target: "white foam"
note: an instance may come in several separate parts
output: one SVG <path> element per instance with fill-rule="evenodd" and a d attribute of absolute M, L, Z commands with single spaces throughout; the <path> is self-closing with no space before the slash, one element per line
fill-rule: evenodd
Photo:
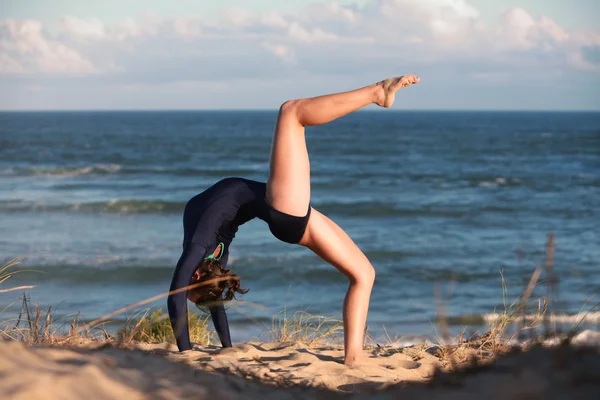
<path fill-rule="evenodd" d="M 508 185 L 510 183 L 516 183 L 520 182 L 519 179 L 515 178 L 500 177 L 496 177 L 493 181 L 483 181 L 478 184 L 478 186 L 483 187 L 495 187 Z"/>
<path fill-rule="evenodd" d="M 102 257 L 90 258 L 86 259 L 85 262 L 86 264 L 97 265 L 112 263 L 114 263 L 121 260 L 123 258 L 119 256 L 105 256 L 107 257 Z"/>
<path fill-rule="evenodd" d="M 402 337 L 392 341 L 388 338 L 379 337 L 374 342 L 386 345 L 383 347 L 402 348 L 412 347 L 418 345 L 435 346 L 456 345 L 460 340 L 465 338 L 460 335 L 445 338 L 439 337 L 432 339 L 421 336 Z M 600 347 L 600 331 L 588 330 L 583 331 L 572 337 L 570 343 L 575 346 L 581 346 Z M 561 345 L 567 336 L 563 335 L 556 335 L 546 339 L 541 343 L 545 346 L 549 347 Z M 526 347 L 532 343 L 538 343 L 538 338 L 525 340 L 514 338 L 506 343 L 511 346 L 520 347 Z"/>
<path fill-rule="evenodd" d="M 489 182 L 485 181 L 478 184 L 480 185 L 478 186 L 483 187 L 497 187 L 498 185 L 498 184 L 494 182 Z"/>
<path fill-rule="evenodd" d="M 600 311 L 595 312 L 582 312 L 575 314 L 549 314 L 545 315 L 541 318 L 537 315 L 533 314 L 525 315 L 513 318 L 513 323 L 519 323 L 524 320 L 531 321 L 538 319 L 553 323 L 562 323 L 564 324 L 569 323 L 573 324 L 584 323 L 600 323 Z M 496 313 L 483 314 L 484 320 L 489 323 L 497 320 L 502 317 L 502 314 Z"/>
<path fill-rule="evenodd" d="M 572 343 L 577 345 L 584 346 L 600 346 L 600 331 L 584 330 L 572 339 Z"/>
<path fill-rule="evenodd" d="M 29 170 L 35 175 L 66 177 L 84 175 L 95 173 L 114 173 L 119 171 L 122 167 L 118 164 L 96 164 L 88 166 L 72 168 L 67 167 L 65 168 L 56 168 L 34 167 Z"/>
<path fill-rule="evenodd" d="M 578 347 L 600 347 L 600 332 L 592 330 L 584 330 L 571 338 L 569 342 L 572 345 Z M 568 337 L 564 334 L 557 334 L 542 341 L 541 344 L 546 347 L 560 346 Z M 521 347 L 526 347 L 531 344 L 535 344 L 540 343 L 537 338 L 521 340 L 513 339 L 508 344 L 512 346 Z"/>

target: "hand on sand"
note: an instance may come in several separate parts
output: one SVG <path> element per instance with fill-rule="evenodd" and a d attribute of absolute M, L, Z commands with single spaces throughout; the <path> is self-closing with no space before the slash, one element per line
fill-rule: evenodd
<path fill-rule="evenodd" d="M 391 107 L 394 101 L 395 97 L 395 92 L 404 87 L 419 83 L 420 78 L 414 75 L 404 75 L 404 76 L 386 79 L 378 84 L 382 87 L 382 92 L 376 104 L 382 107 L 387 108 Z"/>

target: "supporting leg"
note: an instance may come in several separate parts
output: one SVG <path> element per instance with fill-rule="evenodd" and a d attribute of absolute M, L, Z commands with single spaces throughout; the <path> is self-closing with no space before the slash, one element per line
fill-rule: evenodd
<path fill-rule="evenodd" d="M 371 292 L 375 277 L 375 270 L 365 255 L 345 232 L 333 221 L 313 208 L 305 236 L 300 244 L 309 248 L 323 259 L 335 267 L 349 279 L 349 287 L 343 303 L 343 311 L 345 358 L 345 364 L 362 364 L 368 361 L 363 351 L 364 332 L 367 318 Z"/>

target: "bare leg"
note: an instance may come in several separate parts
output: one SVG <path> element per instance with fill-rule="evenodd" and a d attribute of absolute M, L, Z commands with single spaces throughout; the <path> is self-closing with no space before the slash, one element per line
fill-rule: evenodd
<path fill-rule="evenodd" d="M 306 126 L 319 125 L 327 123 L 366 106 L 374 103 L 384 107 L 390 107 L 394 99 L 394 93 L 402 87 L 419 82 L 419 79 L 412 74 L 398 78 L 391 78 L 373 85 L 352 91 L 309 98 L 289 101 L 283 104 L 280 109 L 272 143 L 270 162 L 270 172 L 267 184 L 267 198 L 274 208 L 282 212 L 297 216 L 305 216 L 310 200 L 310 165 L 304 135 Z"/>
<path fill-rule="evenodd" d="M 411 75 L 390 79 L 357 90 L 312 98 L 288 101 L 280 109 L 271 149 L 270 172 L 267 184 L 267 199 L 273 207 L 282 212 L 297 216 L 305 216 L 310 203 L 310 172 L 309 159 L 305 139 L 305 126 L 325 124 L 336 119 L 373 103 L 383 107 L 389 107 L 393 104 L 395 92 L 402 87 L 419 82 L 419 78 Z M 311 214 L 305 234 L 299 244 L 306 246 L 334 266 L 349 278 L 350 284 L 344 303 L 343 310 L 345 346 L 345 364 L 359 364 L 366 361 L 362 348 L 371 290 L 376 273 L 367 258 L 343 230 L 327 217 L 315 210 Z"/>
<path fill-rule="evenodd" d="M 375 277 L 375 271 L 368 259 L 352 240 L 337 224 L 313 208 L 305 236 L 301 243 L 309 248 L 316 254 L 335 267 L 349 278 L 349 287 L 343 303 L 343 312 L 345 359 L 345 364 L 363 364 L 367 361 L 367 357 L 363 352 L 364 333 L 367 317 L 371 292 Z"/>

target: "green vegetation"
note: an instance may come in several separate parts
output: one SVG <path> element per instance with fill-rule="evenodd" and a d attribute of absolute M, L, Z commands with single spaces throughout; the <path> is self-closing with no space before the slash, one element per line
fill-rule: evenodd
<path fill-rule="evenodd" d="M 150 313 L 150 310 L 146 310 L 141 317 L 132 318 L 124 327 L 119 330 L 117 337 L 118 341 L 127 343 L 132 341 L 150 343 L 163 343 L 161 342 L 175 343 L 173 331 L 167 314 L 163 314 L 162 309 L 158 309 Z M 188 311 L 189 330 L 190 334 L 190 340 L 195 343 L 201 345 L 207 345 L 211 343 L 212 333 L 208 328 L 208 316 L 203 317 L 197 314 L 193 314 Z"/>

